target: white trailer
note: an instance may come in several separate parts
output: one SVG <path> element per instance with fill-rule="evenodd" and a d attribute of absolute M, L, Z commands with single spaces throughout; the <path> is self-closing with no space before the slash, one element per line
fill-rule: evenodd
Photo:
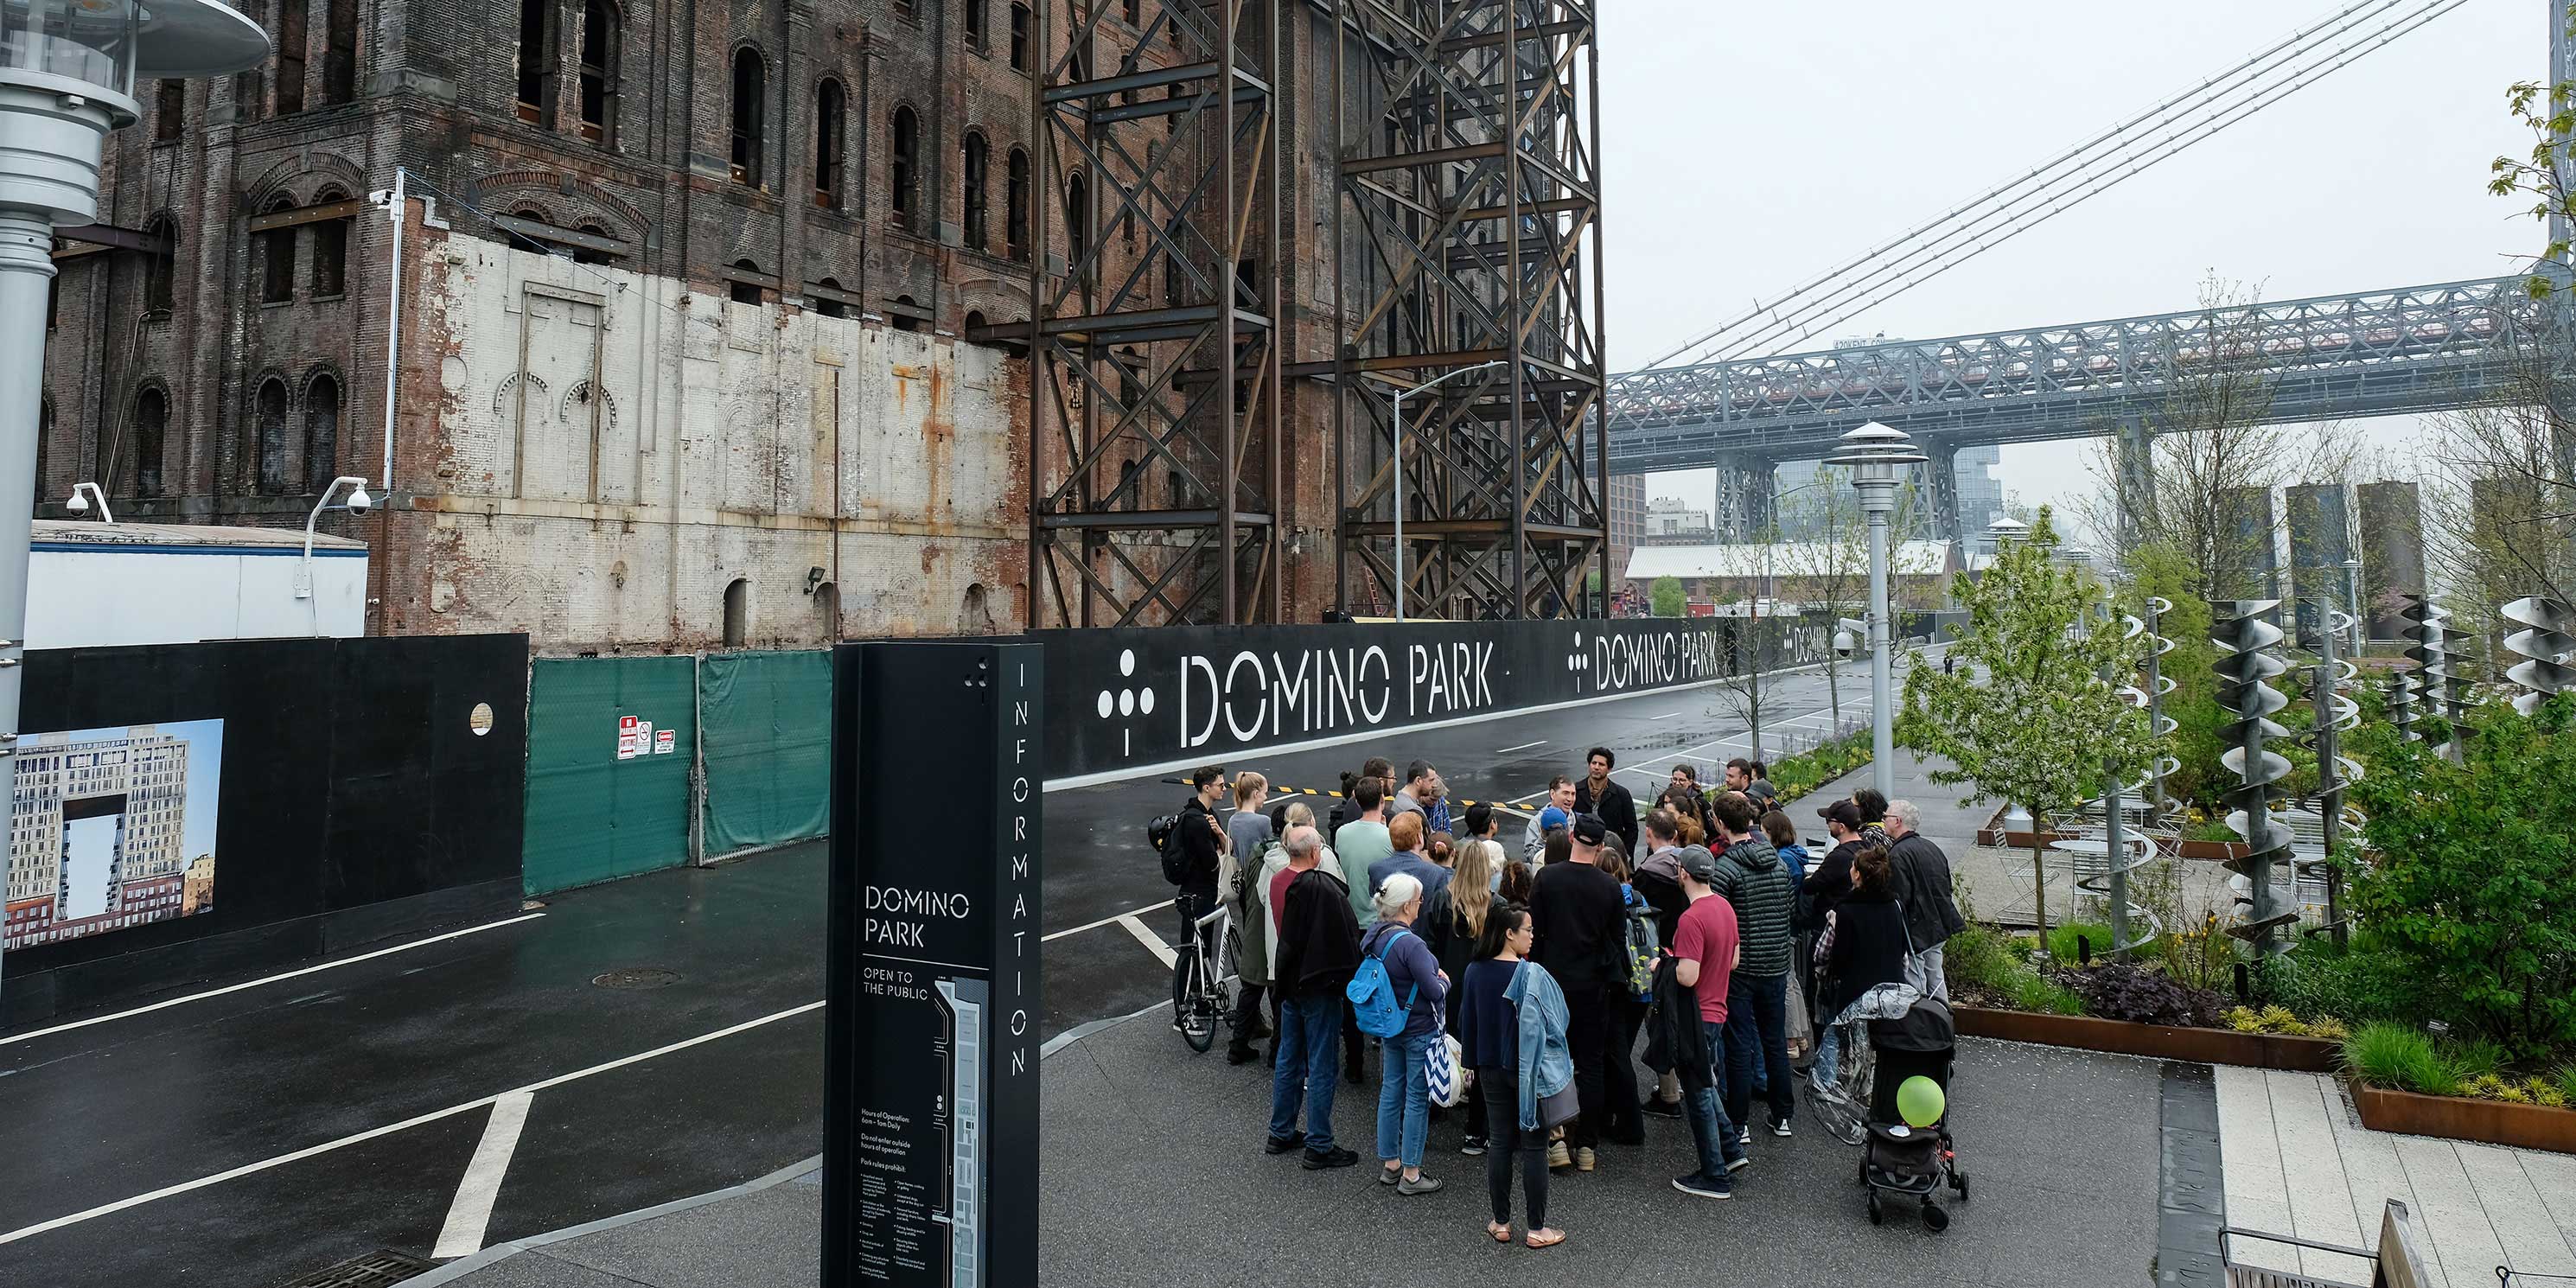
<path fill-rule="evenodd" d="M 34 522 L 31 551 L 27 644 L 35 649 L 289 637 L 356 637 L 365 633 L 368 549 L 362 541 L 315 535 L 308 555 L 302 530 L 41 519 Z"/>

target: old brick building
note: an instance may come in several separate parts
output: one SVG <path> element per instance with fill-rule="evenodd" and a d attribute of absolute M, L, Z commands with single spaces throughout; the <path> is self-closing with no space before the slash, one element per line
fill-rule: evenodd
<path fill-rule="evenodd" d="M 374 547 L 371 629 L 399 634 L 525 629 L 549 652 L 794 644 L 861 635 L 1015 630 L 1030 599 L 1031 461 L 1029 361 L 994 325 L 1026 321 L 1031 260 L 1051 276 L 1088 261 L 1100 295 L 1153 255 L 1173 193 L 1126 201 L 1031 139 L 1039 81 L 1113 77 L 1191 57 L 1171 13 L 1215 31 L 1217 8 L 1183 0 L 753 0 L 649 9 L 633 0 L 532 0 L 492 7 L 437 0 L 250 0 L 279 47 L 267 67 L 220 82 L 146 85 L 143 122 L 110 137 L 99 227 L 64 231 L 51 327 L 38 475 L 40 515 L 57 515 L 74 482 L 104 483 L 121 519 L 299 526 L 335 475 L 361 476 L 391 504 L 323 525 Z M 1333 233 L 1332 18 L 1313 5 L 1281 3 L 1244 42 L 1277 72 L 1269 91 L 1280 178 L 1232 233 L 1258 248 L 1277 226 L 1279 263 L 1251 253 L 1230 268 L 1275 284 L 1282 371 L 1334 357 L 1336 300 L 1356 319 L 1388 273 Z M 1337 595 L 1339 470 L 1383 482 L 1383 448 L 1334 442 L 1333 388 L 1310 377 L 1262 386 L 1282 407 L 1282 478 L 1272 499 L 1284 616 L 1310 620 Z M 1143 441 L 1099 453 L 1080 489 L 1102 511 L 1204 508 L 1210 492 Z M 1222 145 L 1213 122 L 1183 123 L 1132 88 L 1100 91 L 1101 131 L 1142 156 Z M 1187 543 L 1107 526 L 1086 548 L 1108 580 L 1150 584 Z M 407 171 L 398 340 L 389 313 L 396 231 L 367 194 L 390 187 Z M 1120 353 L 1076 383 L 1106 392 L 1129 379 Z M 1490 302 L 1420 305 L 1421 316 L 1512 314 Z M 386 443 L 389 340 L 396 353 L 391 448 Z"/>

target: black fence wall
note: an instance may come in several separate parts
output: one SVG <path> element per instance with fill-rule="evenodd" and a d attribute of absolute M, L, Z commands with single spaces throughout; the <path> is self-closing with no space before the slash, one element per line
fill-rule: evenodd
<path fill-rule="evenodd" d="M 472 637 L 280 640 L 33 652 L 28 660 L 21 724 L 30 734 L 221 719 L 222 753 L 211 895 L 205 911 L 10 951 L 0 961 L 0 1009 L 11 1024 L 225 974 L 343 950 L 367 941 L 506 914 L 519 907 L 529 646 L 522 634 Z"/>

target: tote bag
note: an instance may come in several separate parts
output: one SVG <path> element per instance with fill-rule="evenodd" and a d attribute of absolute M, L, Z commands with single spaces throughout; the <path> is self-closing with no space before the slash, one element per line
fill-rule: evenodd
<path fill-rule="evenodd" d="M 1426 1051 L 1425 1072 L 1429 1101 L 1443 1108 L 1454 1108 L 1463 1102 L 1465 1088 L 1459 1065 L 1462 1048 L 1457 1038 L 1444 1034 Z"/>

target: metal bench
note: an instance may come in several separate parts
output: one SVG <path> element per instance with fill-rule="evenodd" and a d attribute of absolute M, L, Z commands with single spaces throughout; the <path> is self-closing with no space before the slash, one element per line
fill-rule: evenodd
<path fill-rule="evenodd" d="M 2220 1250 L 2229 1288 L 2423 1288 L 2431 1282 L 2409 1209 L 2402 1200 L 2388 1200 L 2376 1251 L 2232 1227 L 2221 1229 Z M 2375 1268 L 2369 1284 L 2359 1285 L 2238 1262 L 2231 1240 L 2245 1240 L 2342 1254 L 2372 1263 Z"/>

